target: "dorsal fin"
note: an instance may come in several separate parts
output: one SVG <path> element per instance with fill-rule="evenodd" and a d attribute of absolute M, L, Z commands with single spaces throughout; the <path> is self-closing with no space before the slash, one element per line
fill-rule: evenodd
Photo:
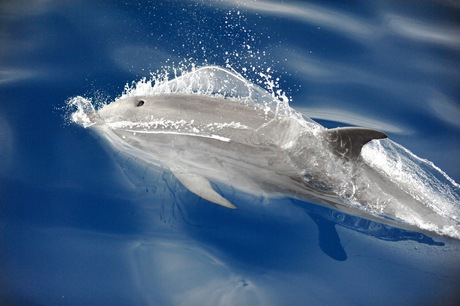
<path fill-rule="evenodd" d="M 374 139 L 380 139 L 387 138 L 386 134 L 380 131 L 366 128 L 354 127 L 346 127 L 342 128 L 338 128 L 330 129 L 326 130 L 327 140 L 330 144 L 332 148 L 338 155 L 342 156 L 348 160 L 356 160 L 360 156 L 361 150 L 364 145 L 370 141 Z"/>

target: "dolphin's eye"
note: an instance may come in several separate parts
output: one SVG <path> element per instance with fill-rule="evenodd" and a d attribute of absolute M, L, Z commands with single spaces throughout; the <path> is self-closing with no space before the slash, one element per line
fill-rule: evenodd
<path fill-rule="evenodd" d="M 145 102 L 143 100 L 139 100 L 138 105 L 137 103 L 137 107 L 143 106 Z"/>

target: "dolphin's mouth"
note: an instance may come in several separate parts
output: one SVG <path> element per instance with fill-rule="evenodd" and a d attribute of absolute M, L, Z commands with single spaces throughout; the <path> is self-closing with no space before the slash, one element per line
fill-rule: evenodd
<path fill-rule="evenodd" d="M 86 128 L 96 124 L 101 124 L 103 121 L 98 114 L 90 100 L 80 96 L 77 96 L 68 101 L 68 106 L 77 108 L 77 110 L 71 114 L 71 120 L 76 123 Z"/>

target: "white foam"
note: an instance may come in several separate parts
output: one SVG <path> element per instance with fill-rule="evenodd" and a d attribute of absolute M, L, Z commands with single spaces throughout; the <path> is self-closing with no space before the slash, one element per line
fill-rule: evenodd
<path fill-rule="evenodd" d="M 361 154 L 366 162 L 375 169 L 381 173 L 389 180 L 395 183 L 414 198 L 440 216 L 444 217 L 447 220 L 451 220 L 458 225 L 460 225 L 460 192 L 459 185 L 451 178 L 437 167 L 431 162 L 419 157 L 400 145 L 389 140 L 372 142 L 364 147 Z M 407 214 L 401 218 L 410 224 L 414 224 L 423 229 L 429 230 L 451 236 L 460 237 L 460 230 L 459 226 L 449 225 L 433 224 L 412 214 Z M 397 207 L 398 211 L 402 212 L 405 208 L 402 204 Z"/>
<path fill-rule="evenodd" d="M 95 124 L 96 112 L 91 100 L 85 98 L 80 96 L 76 96 L 76 97 L 69 99 L 67 102 L 68 107 L 76 108 L 76 111 L 72 113 L 70 118 L 72 122 L 76 123 L 86 128 L 91 126 Z"/>

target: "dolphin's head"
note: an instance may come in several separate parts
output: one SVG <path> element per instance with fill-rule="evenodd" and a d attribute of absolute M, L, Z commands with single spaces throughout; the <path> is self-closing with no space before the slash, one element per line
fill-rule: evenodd
<path fill-rule="evenodd" d="M 127 121 L 125 120 L 134 121 L 138 121 L 142 120 L 146 116 L 146 112 L 145 108 L 147 108 L 149 104 L 149 97 L 137 96 L 131 97 L 121 98 L 112 102 L 113 103 L 108 104 L 103 107 L 98 111 L 98 115 L 106 122 Z"/>

